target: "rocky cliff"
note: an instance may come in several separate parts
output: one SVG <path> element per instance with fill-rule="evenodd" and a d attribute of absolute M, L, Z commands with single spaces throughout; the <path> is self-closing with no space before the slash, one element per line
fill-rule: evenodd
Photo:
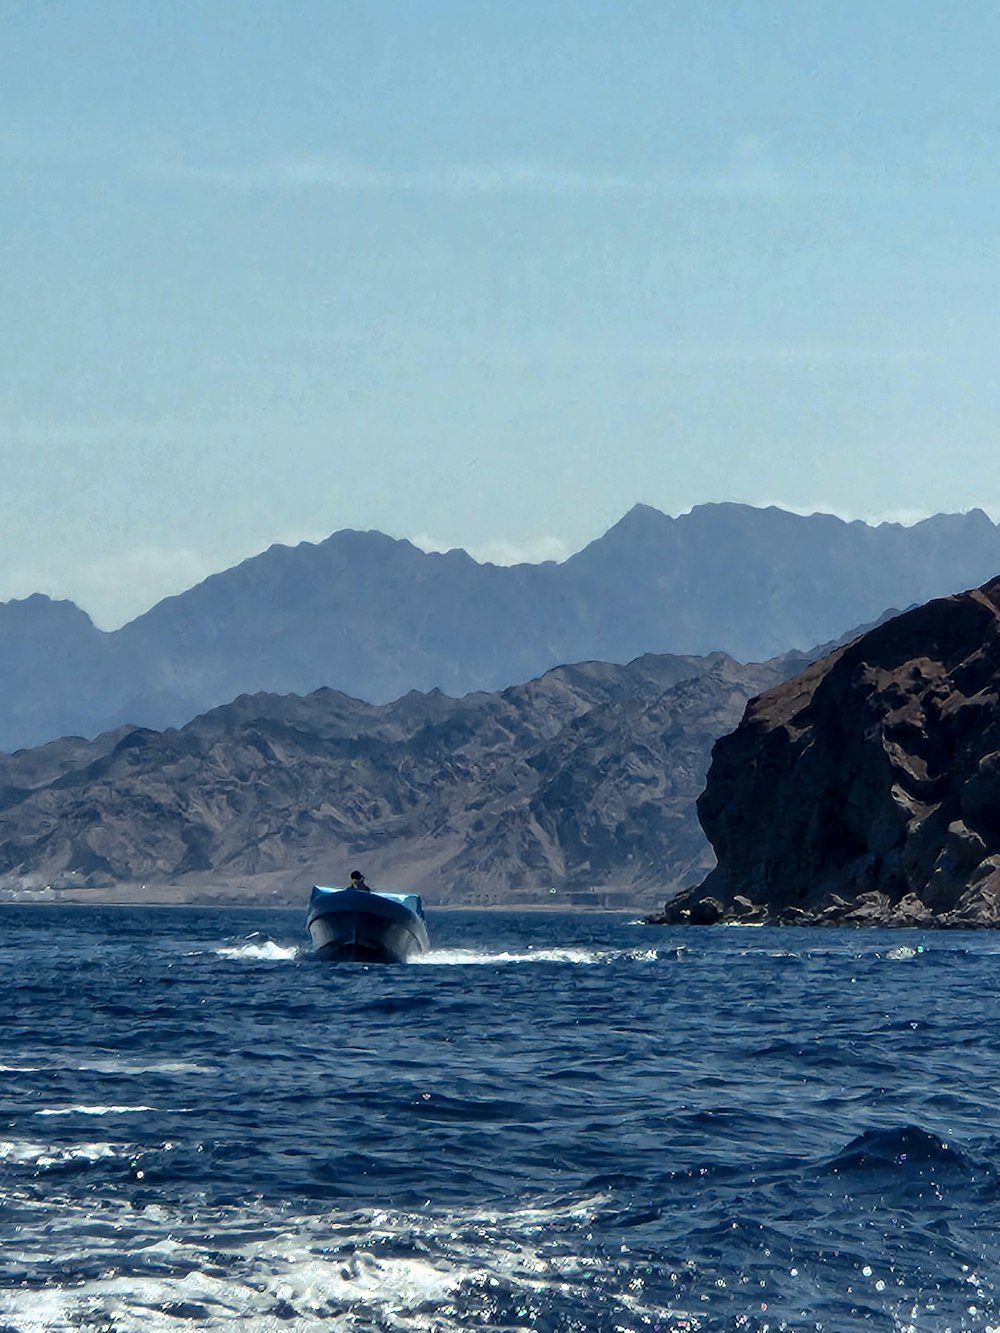
<path fill-rule="evenodd" d="M 455 699 L 436 691 L 375 706 L 328 689 L 301 696 L 246 695 L 175 730 L 117 729 L 91 742 L 73 738 L 0 758 L 0 889 L 13 894 L 54 884 L 61 894 L 116 896 L 118 885 L 130 899 L 236 897 L 241 900 L 300 901 L 309 883 L 342 881 L 355 861 L 363 866 L 371 882 L 420 889 L 431 902 L 504 903 L 588 901 L 649 904 L 709 869 L 713 858 L 694 815 L 714 738 L 735 726 L 749 698 L 799 668 L 797 658 L 748 667 L 715 653 L 703 659 L 650 654 L 624 667 L 595 662 L 560 668 L 498 694 L 478 693 Z"/>
<path fill-rule="evenodd" d="M 698 923 L 733 920 L 815 924 L 878 924 L 963 927 L 1000 925 L 1000 578 L 978 589 L 934 601 L 888 621 L 753 701 L 738 729 L 715 744 L 706 790 L 697 803 L 700 818 L 719 863 L 702 884 L 678 895 L 657 919 Z"/>

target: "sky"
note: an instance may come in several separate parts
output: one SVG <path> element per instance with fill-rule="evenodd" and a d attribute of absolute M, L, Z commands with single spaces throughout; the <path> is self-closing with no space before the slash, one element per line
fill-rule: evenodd
<path fill-rule="evenodd" d="M 320 539 L 341 528 L 377 529 L 436 550 L 460 545 L 482 560 L 560 559 L 602 534 L 638 501 L 677 515 L 700 503 L 728 500 L 899 522 L 979 506 L 999 520 L 1000 310 L 1000 86 L 995 69 L 1000 7 L 982 0 L 599 0 L 0 0 L 0 600 L 43 592 L 73 599 L 107 629 L 273 543 Z"/>

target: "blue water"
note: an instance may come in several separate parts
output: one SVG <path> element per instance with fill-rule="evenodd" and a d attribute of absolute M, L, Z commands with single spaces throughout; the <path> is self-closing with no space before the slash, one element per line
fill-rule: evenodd
<path fill-rule="evenodd" d="M 300 912 L 2 907 L 0 911 L 0 1332 L 168 1330 L 625 1330 L 986 1330 L 999 1328 L 1000 935 L 964 933 L 647 928 L 621 916 L 428 913 L 434 953 L 423 963 L 377 968 L 317 964 L 307 956 Z"/>

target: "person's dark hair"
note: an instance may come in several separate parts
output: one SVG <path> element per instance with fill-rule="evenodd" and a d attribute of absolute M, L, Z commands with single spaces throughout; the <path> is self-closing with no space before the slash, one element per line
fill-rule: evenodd
<path fill-rule="evenodd" d="M 360 880 L 364 878 L 363 874 L 358 870 L 353 870 L 350 874 L 350 880 Z"/>

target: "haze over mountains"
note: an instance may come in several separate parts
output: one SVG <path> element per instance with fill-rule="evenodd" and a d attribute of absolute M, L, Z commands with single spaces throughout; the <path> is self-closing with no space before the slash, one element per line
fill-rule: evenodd
<path fill-rule="evenodd" d="M 982 511 L 936 516 L 915 525 L 849 523 L 822 513 L 804 517 L 773 508 L 711 503 L 675 519 L 640 504 L 599 539 L 562 563 L 500 567 L 478 564 L 462 550 L 432 555 L 376 532 L 341 531 L 317 545 L 277 546 L 164 601 L 116 632 L 100 632 L 80 608 L 39 595 L 0 605 L 0 749 L 8 751 L 73 734 L 89 737 L 126 723 L 158 728 L 183 725 L 197 714 L 249 692 L 300 693 L 329 686 L 374 704 L 396 699 L 412 690 L 440 689 L 451 695 L 503 689 L 565 663 L 598 660 L 625 663 L 648 652 L 703 655 L 720 650 L 745 663 L 831 640 L 886 611 L 980 584 L 1000 571 L 1000 529 Z"/>

